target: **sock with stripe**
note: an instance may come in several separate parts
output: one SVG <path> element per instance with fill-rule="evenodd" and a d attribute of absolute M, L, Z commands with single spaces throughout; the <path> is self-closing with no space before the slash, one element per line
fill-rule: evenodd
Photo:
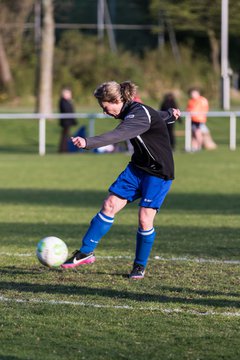
<path fill-rule="evenodd" d="M 135 259 L 135 263 L 142 265 L 146 267 L 149 256 L 153 245 L 156 234 L 155 229 L 153 228 L 149 230 L 143 230 L 139 227 L 137 234 L 136 250 Z"/>
<path fill-rule="evenodd" d="M 100 211 L 92 220 L 89 227 L 87 232 L 83 238 L 82 243 L 82 247 L 81 245 L 80 251 L 87 254 L 94 251 L 94 250 L 97 246 L 100 240 L 110 229 L 115 219 L 104 214 Z"/>

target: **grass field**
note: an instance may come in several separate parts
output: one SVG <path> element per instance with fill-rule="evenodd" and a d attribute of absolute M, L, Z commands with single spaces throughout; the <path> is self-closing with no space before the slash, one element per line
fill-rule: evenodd
<path fill-rule="evenodd" d="M 6 122 L 1 131 L 0 176 L 0 290 L 0 359 L 40 360 L 45 359 L 140 359 L 237 360 L 240 356 L 239 339 L 240 317 L 240 224 L 239 150 L 231 153 L 227 148 L 227 138 L 224 126 L 217 136 L 219 147 L 217 151 L 186 154 L 180 149 L 175 153 L 176 177 L 171 192 L 156 219 L 157 238 L 149 262 L 145 279 L 138 282 L 130 281 L 126 276 L 132 265 L 137 225 L 137 204 L 131 204 L 117 216 L 114 226 L 100 244 L 96 252 L 97 260 L 94 264 L 73 270 L 49 269 L 41 266 L 35 256 L 36 243 L 43 237 L 53 235 L 60 237 L 67 243 L 70 253 L 80 246 L 81 238 L 105 196 L 107 188 L 130 159 L 126 154 L 97 155 L 92 153 L 59 156 L 55 154 L 58 134 L 54 134 L 54 125 L 49 124 L 47 150 L 50 154 L 42 158 L 31 152 L 37 152 L 37 124 L 26 125 L 26 130 Z"/>

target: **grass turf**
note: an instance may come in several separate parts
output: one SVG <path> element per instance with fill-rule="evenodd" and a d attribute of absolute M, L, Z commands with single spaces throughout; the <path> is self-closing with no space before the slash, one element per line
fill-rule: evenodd
<path fill-rule="evenodd" d="M 0 307 L 0 359 L 64 359 L 71 356 L 77 359 L 197 359 L 239 359 L 240 295 L 239 291 L 240 277 L 239 264 L 223 262 L 227 260 L 239 260 L 239 196 L 239 150 L 231 152 L 226 148 L 227 141 L 223 131 L 218 137 L 220 145 L 218 151 L 186 154 L 179 150 L 175 153 L 176 179 L 160 213 L 156 218 L 157 237 L 144 281 L 130 282 L 126 276 L 132 265 L 137 225 L 137 204 L 131 204 L 117 216 L 114 226 L 100 244 L 96 252 L 97 260 L 95 264 L 73 270 L 49 269 L 40 265 L 35 256 L 36 243 L 44 236 L 53 235 L 60 237 L 67 243 L 70 252 L 79 247 L 82 234 L 86 231 L 90 220 L 98 210 L 108 187 L 130 159 L 124 154 L 102 155 L 89 154 L 61 155 L 53 154 L 41 157 L 29 153 L 37 149 L 33 129 L 23 136 L 19 128 L 15 128 L 16 141 L 2 132 L 0 162 L 1 167 L 0 184 L 0 258 L 1 288 Z M 57 139 L 52 123 L 49 127 L 48 152 L 55 152 Z M 201 257 L 209 262 L 197 262 Z"/>

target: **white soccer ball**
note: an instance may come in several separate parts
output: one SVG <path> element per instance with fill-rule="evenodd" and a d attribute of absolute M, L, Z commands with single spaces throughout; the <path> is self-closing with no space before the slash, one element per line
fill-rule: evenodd
<path fill-rule="evenodd" d="M 36 254 L 38 258 L 39 261 L 44 265 L 50 267 L 57 267 L 64 263 L 66 261 L 68 254 L 68 249 L 64 241 L 56 237 L 52 236 L 48 237 L 46 237 L 39 241 L 38 246 L 37 244 Z"/>

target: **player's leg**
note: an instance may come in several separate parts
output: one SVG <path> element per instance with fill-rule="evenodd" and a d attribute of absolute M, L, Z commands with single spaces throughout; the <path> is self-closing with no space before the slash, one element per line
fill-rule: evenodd
<path fill-rule="evenodd" d="M 140 279 L 144 277 L 146 265 L 155 239 L 156 233 L 153 225 L 155 216 L 157 211 L 151 208 L 139 207 L 139 225 L 136 237 L 136 247 L 135 258 L 133 267 L 132 271 L 129 276 L 130 278 L 135 279 Z"/>
<path fill-rule="evenodd" d="M 134 263 L 132 272 L 130 273 L 129 277 L 133 279 L 140 279 L 144 277 L 145 270 L 148 260 L 156 235 L 154 227 L 154 219 L 156 214 L 158 210 L 161 206 L 170 188 L 172 181 L 170 180 L 165 180 L 146 174 L 144 179 L 142 183 L 143 190 L 142 191 L 142 198 L 140 202 L 139 217 L 139 227 L 137 232 L 136 241 L 136 250 Z"/>
<path fill-rule="evenodd" d="M 200 127 L 196 129 L 195 132 L 195 136 L 198 146 L 198 150 L 201 150 L 202 149 L 203 139 L 202 131 L 201 131 Z"/>
<path fill-rule="evenodd" d="M 201 128 L 201 123 L 193 122 L 192 123 L 192 151 L 198 151 L 202 149 L 203 141 L 203 136 Z"/>
<path fill-rule="evenodd" d="M 109 195 L 104 202 L 101 211 L 97 213 L 95 217 L 92 220 L 89 228 L 82 241 L 82 245 L 80 251 L 84 253 L 89 253 L 94 251 L 98 244 L 101 238 L 109 231 L 113 224 L 114 220 L 114 216 L 127 204 L 127 200 L 119 197 L 113 194 L 109 194 Z"/>
<path fill-rule="evenodd" d="M 68 127 L 62 127 L 61 131 L 61 135 L 59 147 L 59 151 L 60 153 L 64 153 L 67 152 L 68 148 L 67 150 L 67 143 L 68 139 L 69 129 Z"/>
<path fill-rule="evenodd" d="M 102 207 L 101 212 L 107 216 L 112 217 L 114 217 L 118 212 L 124 208 L 127 203 L 127 199 L 122 198 L 114 194 L 110 193 L 108 197 L 105 200 Z"/>
<path fill-rule="evenodd" d="M 131 166 L 127 166 L 127 168 L 122 172 L 114 183 L 110 186 L 109 190 L 110 194 L 104 202 L 101 210 L 92 220 L 89 228 L 83 239 L 81 248 L 74 253 L 72 257 L 65 262 L 62 266 L 64 268 L 74 267 L 86 263 L 91 263 L 95 261 L 95 257 L 93 252 L 100 240 L 110 229 L 114 221 L 114 216 L 126 205 L 128 201 L 133 201 L 137 197 L 139 197 L 138 190 L 138 180 L 135 175 L 133 168 Z"/>
<path fill-rule="evenodd" d="M 127 204 L 127 200 L 119 197 L 113 194 L 109 194 L 109 195 L 104 202 L 101 211 L 96 214 L 91 221 L 90 225 L 86 233 L 83 238 L 82 243 L 80 250 L 76 250 L 71 258 L 66 261 L 62 266 L 64 268 L 70 268 L 78 266 L 84 264 L 88 263 L 92 263 L 96 260 L 93 252 L 97 246 L 102 237 L 109 231 L 113 224 L 114 220 L 114 216 Z"/>

